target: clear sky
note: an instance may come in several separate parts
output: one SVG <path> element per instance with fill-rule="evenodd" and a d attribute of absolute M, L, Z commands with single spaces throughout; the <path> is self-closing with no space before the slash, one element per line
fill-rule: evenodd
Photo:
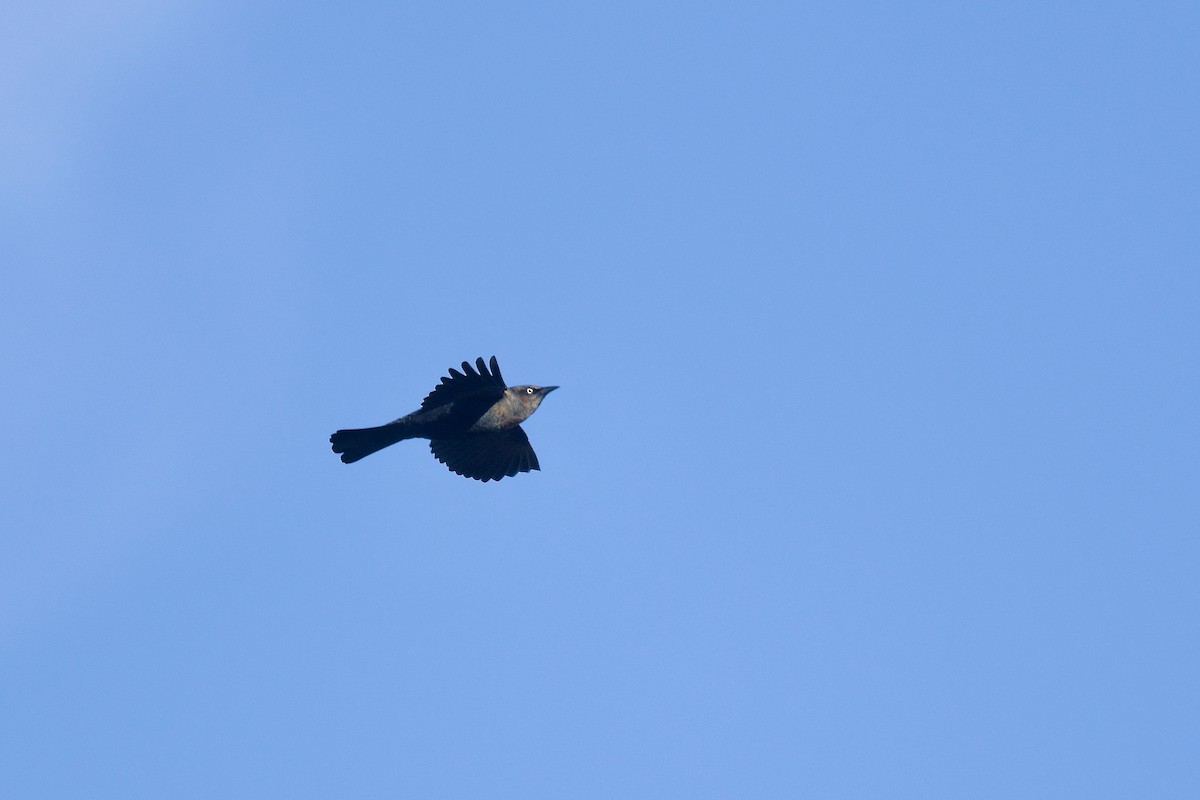
<path fill-rule="evenodd" d="M 1200 798 L 1200 377 L 1200 11 L 1194 3 L 155 3 L 151 1 L 18 3 L 0 27 L 0 361 L 6 454 L 0 465 L 0 796 L 15 798 Z M 449 474 L 418 440 L 345 466 L 328 449 L 333 429 L 378 424 L 413 410 L 450 365 L 495 353 L 509 382 L 562 385 L 526 425 L 543 470 L 486 485 Z"/>

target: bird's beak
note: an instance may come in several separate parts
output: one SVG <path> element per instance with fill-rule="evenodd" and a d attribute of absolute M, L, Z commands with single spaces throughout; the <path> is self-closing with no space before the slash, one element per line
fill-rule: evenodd
<path fill-rule="evenodd" d="M 549 386 L 547 387 L 542 387 L 541 392 L 542 396 L 544 396 L 560 387 L 558 386 Z"/>

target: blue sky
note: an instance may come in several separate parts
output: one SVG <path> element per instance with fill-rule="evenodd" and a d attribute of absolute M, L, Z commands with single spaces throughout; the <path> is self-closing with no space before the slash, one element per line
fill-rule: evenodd
<path fill-rule="evenodd" d="M 0 302 L 7 454 L 0 471 L 0 795 L 43 798 L 480 797 L 1194 798 L 1200 790 L 1198 459 L 1200 256 L 1200 13 L 1189 3 L 696 3 L 342 5 L 58 2 L 17 7 L 0 33 L 0 250 L 9 269 Z M 450 365 L 495 353 L 509 381 L 563 385 L 526 425 L 543 471 L 485 485 L 450 474 L 414 441 L 346 467 L 328 449 L 333 429 L 378 424 L 412 410 Z"/>

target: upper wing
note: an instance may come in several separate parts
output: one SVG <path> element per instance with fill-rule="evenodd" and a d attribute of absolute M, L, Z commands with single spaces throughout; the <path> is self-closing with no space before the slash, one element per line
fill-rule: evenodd
<path fill-rule="evenodd" d="M 503 477 L 540 469 L 537 458 L 525 433 L 519 425 L 501 431 L 473 433 L 459 438 L 431 440 L 430 447 L 436 458 L 457 474 L 482 481 L 499 480 Z"/>
<path fill-rule="evenodd" d="M 500 372 L 496 358 L 492 356 L 490 360 L 490 373 L 482 358 L 476 359 L 477 371 L 466 360 L 462 364 L 463 372 L 459 372 L 451 367 L 449 377 L 443 377 L 438 385 L 425 397 L 420 406 L 421 410 L 426 410 L 451 403 L 470 400 L 472 405 L 478 405 L 480 414 L 501 398 L 506 387 Z"/>

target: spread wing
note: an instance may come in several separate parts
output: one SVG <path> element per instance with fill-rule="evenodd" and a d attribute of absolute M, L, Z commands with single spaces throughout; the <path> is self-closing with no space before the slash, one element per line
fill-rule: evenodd
<path fill-rule="evenodd" d="M 425 397 L 420 406 L 421 410 L 428 410 L 452 403 L 479 407 L 479 416 L 502 396 L 506 386 L 500 372 L 496 358 L 492 356 L 490 360 L 490 370 L 481 357 L 476 360 L 477 369 L 472 367 L 469 362 L 462 362 L 462 373 L 452 367 L 449 371 L 449 376 L 441 378 L 441 382 Z"/>
<path fill-rule="evenodd" d="M 503 477 L 540 469 L 537 458 L 527 436 L 519 425 L 501 431 L 474 433 L 458 438 L 431 441 L 430 446 L 434 456 L 452 471 L 460 475 L 482 481 L 499 480 Z"/>

